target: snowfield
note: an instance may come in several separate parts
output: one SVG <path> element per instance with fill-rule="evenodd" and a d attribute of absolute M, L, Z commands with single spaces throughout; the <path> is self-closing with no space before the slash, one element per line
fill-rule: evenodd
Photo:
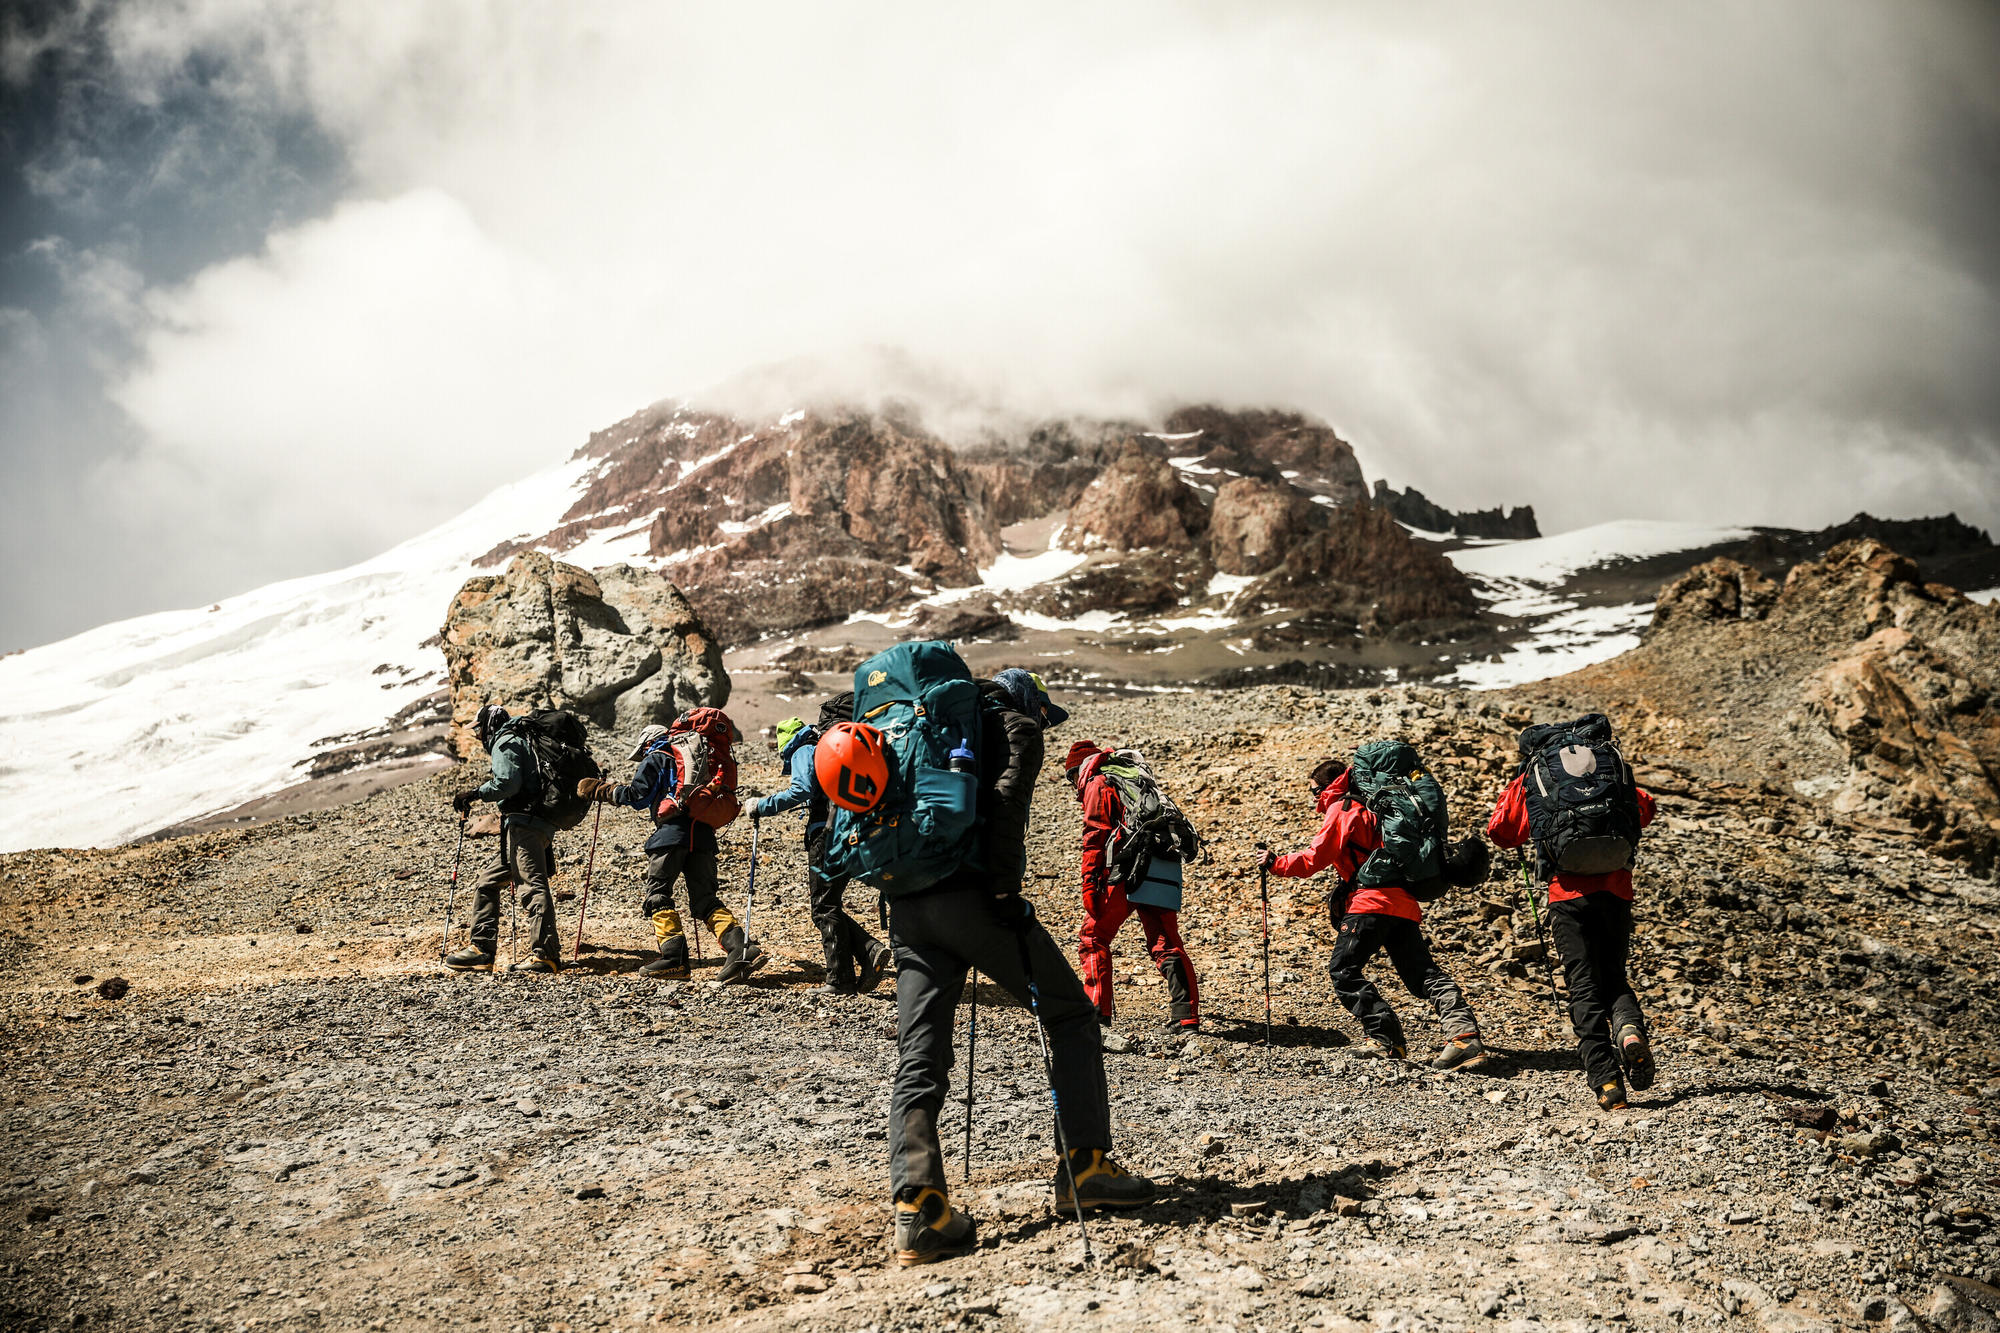
<path fill-rule="evenodd" d="M 443 684 L 443 658 L 431 640 L 474 560 L 500 542 L 548 532 L 571 504 L 592 463 L 581 459 L 497 491 L 459 517 L 364 563 L 332 573 L 276 583 L 205 608 L 159 613 L 102 627 L 0 660 L 0 729 L 7 743 L 0 759 L 0 852 L 52 845 L 101 846 L 119 843 L 175 823 L 232 807 L 299 781 L 320 741 L 374 728 Z"/>

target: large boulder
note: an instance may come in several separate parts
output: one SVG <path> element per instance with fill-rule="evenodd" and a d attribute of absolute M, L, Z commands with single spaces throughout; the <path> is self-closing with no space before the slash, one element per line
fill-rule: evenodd
<path fill-rule="evenodd" d="M 1172 552 L 1191 550 L 1207 525 L 1207 509 L 1169 463 L 1144 451 L 1135 443 L 1114 460 L 1083 493 L 1072 509 L 1062 541 L 1069 549 L 1127 551 L 1150 549 Z"/>
<path fill-rule="evenodd" d="M 1695 567 L 1659 592 L 1649 633 L 1693 623 L 1763 618 L 1775 602 L 1779 586 L 1750 567 L 1732 559 L 1719 558 Z"/>
<path fill-rule="evenodd" d="M 720 647 L 677 588 L 662 575 L 619 565 L 593 572 L 558 562 L 535 551 L 517 554 L 503 573 L 468 579 L 453 599 L 442 635 L 452 698 L 452 745 L 462 758 L 480 752 L 470 725 L 483 703 L 497 702 L 517 713 L 551 706 L 573 710 L 595 726 L 622 735 L 654 722 L 666 722 L 690 707 L 725 705 L 731 690 Z"/>
<path fill-rule="evenodd" d="M 1481 609 L 1467 577 L 1430 543 L 1412 538 L 1388 511 L 1363 501 L 1331 510 L 1326 523 L 1289 545 L 1280 563 L 1245 590 L 1236 605 L 1241 610 L 1290 609 L 1307 618 L 1355 625 L 1369 633 L 1410 636 L 1471 624 Z"/>
<path fill-rule="evenodd" d="M 1229 479 L 1219 489 L 1209 518 L 1209 548 L 1216 569 L 1230 575 L 1260 575 L 1280 564 L 1290 546 L 1325 521 L 1307 495 L 1286 483 L 1241 477 Z"/>

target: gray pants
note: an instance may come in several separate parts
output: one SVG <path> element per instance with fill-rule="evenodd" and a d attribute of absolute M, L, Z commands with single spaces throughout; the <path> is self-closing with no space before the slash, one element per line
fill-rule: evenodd
<path fill-rule="evenodd" d="M 945 1188 L 946 1179 L 937 1126 L 953 1060 L 954 1016 L 970 969 L 975 968 L 1024 1005 L 1029 1001 L 1022 959 L 1024 936 L 1051 1045 L 1062 1130 L 1069 1149 L 1111 1147 L 1108 1096 L 1095 1010 L 1063 952 L 1037 920 L 999 920 L 984 890 L 946 888 L 891 902 L 890 943 L 898 964 L 899 1061 L 893 1088 L 889 1128 L 892 1191 L 908 1186 Z"/>
<path fill-rule="evenodd" d="M 561 946 L 550 882 L 555 869 L 552 834 L 531 827 L 513 826 L 502 829 L 501 854 L 473 886 L 473 915 L 470 936 L 474 946 L 489 954 L 496 953 L 500 924 L 502 889 L 519 887 L 521 908 L 526 913 L 531 952 L 552 961 L 559 960 Z"/>

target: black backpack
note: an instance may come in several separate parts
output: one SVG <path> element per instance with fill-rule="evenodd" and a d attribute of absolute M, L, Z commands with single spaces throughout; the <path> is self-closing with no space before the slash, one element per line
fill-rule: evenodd
<path fill-rule="evenodd" d="M 1592 713 L 1567 724 L 1530 726 L 1520 737 L 1524 791 L 1530 827 L 1544 879 L 1554 872 L 1597 876 L 1632 868 L 1641 832 L 1636 783 L 1631 769 L 1614 741 L 1608 717 Z"/>
<path fill-rule="evenodd" d="M 831 697 L 823 703 L 818 716 L 817 731 L 823 735 L 835 724 L 854 720 L 852 716 L 854 695 L 852 691 L 844 691 Z"/>
<path fill-rule="evenodd" d="M 528 812 L 560 829 L 571 829 L 580 825 L 593 802 L 576 794 L 577 785 L 585 778 L 601 778 L 604 772 L 591 754 L 583 721 L 568 711 L 551 709 L 535 711 L 514 723 L 529 742 L 534 757 L 538 787 Z"/>

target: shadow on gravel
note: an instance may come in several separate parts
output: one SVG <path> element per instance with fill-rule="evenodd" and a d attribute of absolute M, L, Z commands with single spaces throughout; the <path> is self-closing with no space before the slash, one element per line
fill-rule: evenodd
<path fill-rule="evenodd" d="M 1568 1048 L 1533 1050 L 1515 1049 L 1489 1045 L 1488 1049 L 1492 1058 L 1491 1062 L 1476 1072 L 1490 1077 L 1507 1078 L 1523 1072 L 1581 1073 L 1581 1065 L 1576 1051 Z"/>
<path fill-rule="evenodd" d="M 1274 1022 L 1271 1028 L 1271 1045 L 1275 1048 L 1338 1048 L 1350 1045 L 1352 1040 L 1344 1031 L 1320 1025 L 1294 1022 Z M 1264 1045 L 1265 1031 L 1261 1017 L 1255 1019 L 1219 1018 L 1211 1015 L 1204 1018 L 1203 1033 L 1219 1040 L 1241 1045 Z"/>
<path fill-rule="evenodd" d="M 1835 1095 L 1825 1090 L 1781 1081 L 1746 1080 L 1733 1082 L 1711 1081 L 1677 1088 L 1665 1095 L 1636 1094 L 1630 1099 L 1634 1110 L 1660 1110 L 1695 1098 L 1759 1094 L 1775 1100 L 1788 1101 L 1823 1102 Z"/>

